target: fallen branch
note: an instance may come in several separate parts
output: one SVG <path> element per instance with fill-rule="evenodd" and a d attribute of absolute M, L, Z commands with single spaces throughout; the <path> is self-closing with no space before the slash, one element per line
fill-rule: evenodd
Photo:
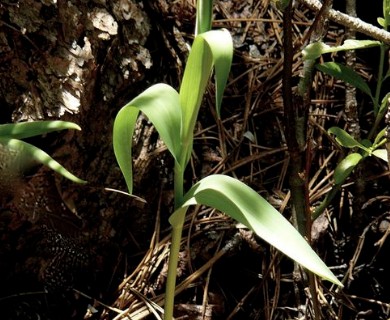
<path fill-rule="evenodd" d="M 390 32 L 388 32 L 363 21 L 358 18 L 352 17 L 346 14 L 336 10 L 332 9 L 328 13 L 328 18 L 333 21 L 342 25 L 350 29 L 372 37 L 373 39 L 381 41 L 387 44 L 390 44 Z M 322 6 L 321 2 L 317 0 L 297 0 L 317 13 L 319 12 Z"/>

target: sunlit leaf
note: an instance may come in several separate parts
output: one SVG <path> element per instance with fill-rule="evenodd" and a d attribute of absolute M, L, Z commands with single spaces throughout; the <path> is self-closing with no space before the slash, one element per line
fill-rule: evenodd
<path fill-rule="evenodd" d="M 133 180 L 132 157 L 132 138 L 137 118 L 139 113 L 139 109 L 135 108 L 130 105 L 126 105 L 119 111 L 115 119 L 113 129 L 113 147 L 115 156 L 121 171 L 124 177 L 127 187 L 129 193 L 132 194 L 133 190 Z"/>
<path fill-rule="evenodd" d="M 340 282 L 318 256 L 294 227 L 273 207 L 255 191 L 243 183 L 236 179 L 223 175 L 213 175 L 203 179 L 192 187 L 185 196 L 185 201 L 181 209 L 177 210 L 170 218 L 170 223 L 175 227 L 179 226 L 183 221 L 186 206 L 201 204 L 215 208 L 230 216 L 239 222 L 245 225 L 266 241 L 303 266 L 321 277 L 341 286 Z"/>
<path fill-rule="evenodd" d="M 356 166 L 360 161 L 362 159 L 362 155 L 361 155 L 357 153 L 351 153 L 338 164 L 335 170 L 334 175 L 334 179 L 336 184 L 342 184 L 345 180 L 351 173 Z"/>
<path fill-rule="evenodd" d="M 360 75 L 356 71 L 351 68 L 339 63 L 333 62 L 328 62 L 316 65 L 316 68 L 322 72 L 332 76 L 336 78 L 352 85 L 368 95 L 372 98 L 371 90 L 368 85 Z"/>
<path fill-rule="evenodd" d="M 312 43 L 305 47 L 305 48 L 302 52 L 304 60 L 313 60 L 319 58 L 322 54 L 347 50 L 364 49 L 381 45 L 381 41 L 365 40 L 353 40 L 349 39 L 345 40 L 344 44 L 340 46 L 330 46 L 322 42 L 318 42 Z"/>
<path fill-rule="evenodd" d="M 13 164 L 11 162 L 12 168 L 9 170 L 23 171 L 31 167 L 35 163 L 40 163 L 46 166 L 68 179 L 74 182 L 79 183 L 85 183 L 87 182 L 77 177 L 71 173 L 60 164 L 51 157 L 44 151 L 32 145 L 21 140 L 14 139 L 0 138 L 0 142 L 3 146 L 7 147 L 13 156 L 15 156 Z"/>
<path fill-rule="evenodd" d="M 37 121 L 16 123 L 6 124 L 0 124 L 0 137 L 5 137 L 17 139 L 22 139 L 44 134 L 55 131 L 70 129 L 81 130 L 81 128 L 76 124 L 72 122 L 60 121 L 52 121 Z"/>
<path fill-rule="evenodd" d="M 210 77 L 213 65 L 215 68 L 216 94 L 216 110 L 219 117 L 223 93 L 229 75 L 233 52 L 233 45 L 230 33 L 226 30 L 213 30 L 198 35 L 195 39 L 191 49 L 183 77 L 179 93 L 183 119 L 182 126 L 183 157 L 180 160 L 181 165 L 185 167 L 189 159 L 192 150 L 193 134 L 194 129 L 200 106 L 202 102 L 204 93 Z"/>
<path fill-rule="evenodd" d="M 378 23 L 381 27 L 386 28 L 386 20 L 384 18 L 378 17 L 377 20 Z"/>
<path fill-rule="evenodd" d="M 388 162 L 388 154 L 386 149 L 377 149 L 373 151 L 372 154 L 377 157 L 381 159 L 386 162 Z"/>
<path fill-rule="evenodd" d="M 176 160 L 182 152 L 181 147 L 180 131 L 181 127 L 181 109 L 179 103 L 179 97 L 177 91 L 168 85 L 164 84 L 156 84 L 147 89 L 131 101 L 119 111 L 114 123 L 113 134 L 113 143 L 115 156 L 122 172 L 125 178 L 129 193 L 132 193 L 133 185 L 132 160 L 132 138 L 137 118 L 140 111 L 145 114 L 155 127 L 170 152 Z"/>

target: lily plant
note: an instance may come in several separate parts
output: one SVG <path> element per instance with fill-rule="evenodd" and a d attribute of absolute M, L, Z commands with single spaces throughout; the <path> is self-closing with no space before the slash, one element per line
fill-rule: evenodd
<path fill-rule="evenodd" d="M 169 259 L 164 311 L 164 320 L 172 320 L 173 315 L 177 265 L 183 228 L 186 214 L 191 205 L 205 205 L 221 211 L 243 224 L 276 248 L 312 272 L 333 283 L 342 286 L 340 282 L 299 233 L 279 212 L 255 191 L 239 180 L 226 175 L 217 174 L 208 176 L 199 181 L 188 190 L 184 190 L 184 173 L 190 159 L 193 147 L 194 129 L 204 94 L 211 75 L 214 71 L 216 86 L 216 95 L 215 99 L 216 111 L 219 118 L 223 94 L 226 85 L 233 57 L 233 43 L 230 33 L 224 29 L 211 31 L 212 1 L 198 1 L 195 38 L 192 44 L 179 91 L 166 84 L 160 83 L 151 86 L 122 107 L 115 119 L 113 130 L 113 145 L 116 158 L 125 179 L 129 194 L 133 193 L 132 138 L 139 113 L 142 112 L 153 124 L 174 160 L 174 211 L 169 219 L 172 229 L 172 236 Z"/>

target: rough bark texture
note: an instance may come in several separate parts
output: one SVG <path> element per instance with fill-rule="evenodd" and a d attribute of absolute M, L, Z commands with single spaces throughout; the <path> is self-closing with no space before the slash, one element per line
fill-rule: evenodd
<path fill-rule="evenodd" d="M 88 270 L 89 276 L 83 279 L 86 286 L 98 281 L 108 283 L 113 280 L 109 275 L 123 248 L 136 248 L 137 252 L 146 246 L 155 222 L 149 206 L 117 193 L 104 191 L 104 187 L 125 190 L 123 179 L 115 161 L 112 146 L 112 125 L 117 112 L 129 98 L 137 95 L 147 72 L 153 78 L 151 54 L 145 46 L 151 31 L 150 21 L 141 2 L 126 0 L 103 1 L 26 0 L 17 2 L 4 0 L 0 7 L 0 123 L 46 119 L 59 119 L 73 121 L 81 126 L 82 132 L 70 132 L 49 135 L 33 141 L 78 176 L 88 181 L 88 185 L 82 187 L 68 182 L 43 167 L 29 174 L 13 194 L 13 199 L 2 212 L 0 228 L 3 244 L 0 254 L 0 274 L 8 278 L 0 296 L 6 296 L 11 293 L 5 287 L 13 285 L 15 292 L 43 288 L 55 291 L 70 287 Z M 159 196 L 158 169 L 155 165 L 159 153 L 153 156 L 136 161 L 135 173 L 154 175 L 154 183 L 140 187 L 141 179 L 136 179 L 135 191 L 151 204 Z M 139 125 L 136 144 L 140 155 L 150 151 L 144 143 L 146 137 L 152 145 L 155 140 L 149 123 L 144 119 Z M 30 288 L 16 281 L 21 274 L 29 274 Z M 22 255 L 22 260 L 12 257 L 14 249 Z"/>

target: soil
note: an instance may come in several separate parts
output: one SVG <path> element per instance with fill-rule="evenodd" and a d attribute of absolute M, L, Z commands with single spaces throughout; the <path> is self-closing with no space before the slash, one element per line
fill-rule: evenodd
<path fill-rule="evenodd" d="M 45 119 L 59 119 L 77 122 L 82 128 L 81 132 L 61 132 L 27 140 L 46 151 L 71 171 L 90 183 L 76 186 L 42 166 L 13 176 L 12 180 L 0 179 L 0 293 L 1 319 L 159 319 L 163 304 L 170 236 L 168 219 L 173 207 L 172 160 L 150 122 L 141 115 L 137 126 L 134 142 L 135 198 L 122 193 L 126 188 L 112 150 L 112 126 L 116 114 L 124 104 L 153 83 L 164 82 L 178 88 L 193 34 L 195 7 L 192 1 L 111 1 L 95 1 L 89 5 L 84 1 L 57 2 L 29 0 L 19 4 L 7 0 L 0 7 L 0 79 L 1 123 Z M 344 285 L 343 290 L 317 278 L 315 300 L 310 294 L 307 277 L 304 272 L 297 276 L 292 262 L 250 231 L 223 214 L 209 208 L 194 208 L 187 216 L 178 271 L 178 294 L 175 301 L 175 318 L 181 319 L 390 319 L 389 249 L 390 217 L 389 171 L 386 162 L 370 156 L 353 173 L 321 216 L 312 223 L 311 245 Z M 210 83 L 201 108 L 195 134 L 193 157 L 186 173 L 186 188 L 203 177 L 215 173 L 224 173 L 240 179 L 262 195 L 288 219 L 292 217 L 289 177 L 289 155 L 284 122 L 282 90 L 283 42 L 282 15 L 270 1 L 230 1 L 215 2 L 214 28 L 228 28 L 234 40 L 234 60 L 222 106 L 222 123 L 218 125 L 214 104 L 215 87 Z M 332 126 L 346 128 L 349 124 L 345 109 L 345 84 L 321 73 L 314 74 L 308 128 L 307 184 L 312 209 L 319 205 L 332 186 L 332 171 L 346 153 L 325 131 Z M 359 136 L 365 138 L 373 123 L 372 105 L 368 97 L 357 91 Z M 314 13 L 299 4 L 293 16 L 294 43 L 298 44 L 312 24 Z M 358 54 L 354 68 L 373 88 L 376 83 L 376 59 L 368 58 L 367 51 Z M 330 22 L 325 40 L 329 44 L 340 43 L 345 39 L 345 31 L 338 25 Z M 302 63 L 301 55 L 294 58 L 294 81 L 298 81 Z M 344 53 L 323 57 L 344 62 Z M 364 8 L 358 7 L 362 19 L 371 19 Z"/>

